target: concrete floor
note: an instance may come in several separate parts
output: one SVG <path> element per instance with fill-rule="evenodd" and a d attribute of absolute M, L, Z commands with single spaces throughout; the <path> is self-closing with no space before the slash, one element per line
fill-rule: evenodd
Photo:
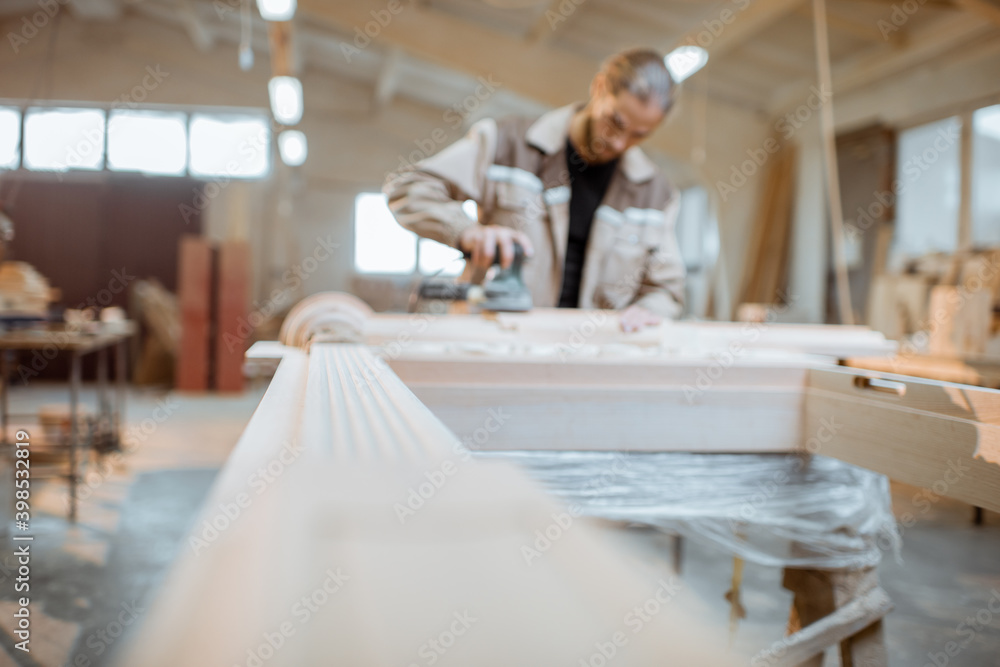
<path fill-rule="evenodd" d="M 32 489 L 34 548 L 31 585 L 32 638 L 30 655 L 14 649 L 12 630 L 16 596 L 13 590 L 10 547 L 0 555 L 0 666 L 106 665 L 141 617 L 195 517 L 199 505 L 262 395 L 263 385 L 238 396 L 190 396 L 133 390 L 128 401 L 126 440 L 132 451 L 115 465 L 90 471 L 77 525 L 65 521 L 66 488 L 62 481 L 34 482 Z M 916 488 L 893 484 L 893 501 L 897 516 L 909 510 L 918 521 L 903 532 L 902 563 L 888 557 L 880 568 L 881 581 L 897 606 L 885 621 L 892 667 L 974 667 L 1000 667 L 1000 615 L 988 610 L 992 595 L 1000 599 L 1000 514 L 986 513 L 986 526 L 973 527 L 971 507 L 945 499 L 926 504 Z M 781 570 L 746 564 L 741 598 L 748 614 L 731 637 L 736 648 L 751 654 L 783 636 L 791 597 L 781 586 Z M 729 608 L 723 597 L 730 584 L 733 560 L 728 555 L 689 541 L 684 544 L 683 580 L 706 604 L 711 623 L 719 628 L 720 638 L 729 636 Z M 12 412 L 29 412 L 41 404 L 65 402 L 65 386 L 38 384 L 12 392 Z M 628 531 L 623 538 L 653 547 L 667 543 L 650 531 Z M 945 655 L 947 643 L 968 642 L 954 657 Z M 833 652 L 826 657 L 826 667 L 840 664 Z"/>

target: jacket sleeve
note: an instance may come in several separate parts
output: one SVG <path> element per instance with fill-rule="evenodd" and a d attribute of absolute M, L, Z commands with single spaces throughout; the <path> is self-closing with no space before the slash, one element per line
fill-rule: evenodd
<path fill-rule="evenodd" d="M 678 319 L 682 313 L 684 301 L 684 284 L 686 272 L 676 236 L 675 228 L 680 206 L 680 195 L 674 195 L 664 210 L 664 223 L 661 238 L 655 252 L 650 254 L 642 279 L 639 285 L 634 303 L 667 319 Z"/>
<path fill-rule="evenodd" d="M 461 207 L 465 200 L 472 199 L 481 205 L 484 196 L 486 173 L 495 156 L 497 131 L 496 121 L 485 119 L 474 124 L 466 136 L 432 156 L 421 160 L 411 169 L 389 174 L 382 190 L 387 195 L 389 207 L 399 224 L 420 236 L 432 239 L 458 248 L 458 239 L 463 230 L 478 223 L 468 217 Z"/>

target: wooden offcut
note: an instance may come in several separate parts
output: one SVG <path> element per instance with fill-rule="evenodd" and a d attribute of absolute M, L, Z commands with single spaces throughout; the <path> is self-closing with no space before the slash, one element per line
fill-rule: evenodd
<path fill-rule="evenodd" d="M 796 153 L 794 147 L 786 146 L 772 157 L 760 196 L 749 245 L 741 298 L 742 303 L 778 304 L 784 302 L 783 291 L 786 286 L 791 233 Z"/>
<path fill-rule="evenodd" d="M 186 236 L 181 239 L 178 273 L 178 297 L 181 321 L 181 332 L 176 365 L 176 389 L 184 391 L 206 391 L 209 386 L 211 318 L 212 250 L 208 240 L 194 236 Z"/>
<path fill-rule="evenodd" d="M 250 256 L 248 243 L 241 241 L 226 241 L 220 245 L 218 253 L 218 272 L 215 323 L 215 387 L 218 391 L 233 392 L 242 391 L 244 382 L 242 366 L 252 328 L 250 321 Z"/>

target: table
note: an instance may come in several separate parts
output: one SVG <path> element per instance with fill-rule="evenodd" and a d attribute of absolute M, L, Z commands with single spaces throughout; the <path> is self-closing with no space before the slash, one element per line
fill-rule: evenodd
<path fill-rule="evenodd" d="M 82 440 L 78 425 L 79 400 L 82 383 L 82 356 L 93 353 L 97 354 L 98 417 L 99 428 L 97 434 L 102 452 L 120 449 L 120 430 L 125 398 L 126 372 L 126 341 L 137 332 L 137 324 L 131 321 L 112 323 L 94 323 L 93 330 L 65 324 L 39 326 L 0 332 L 0 432 L 0 445 L 9 445 L 7 431 L 9 418 L 8 403 L 8 384 L 13 360 L 18 352 L 37 351 L 46 359 L 53 359 L 59 352 L 68 351 L 71 355 L 69 378 L 70 403 L 69 472 L 67 476 L 70 489 L 69 517 L 72 522 L 77 519 L 78 450 Z M 108 351 L 114 347 L 116 372 L 114 402 L 109 399 Z"/>

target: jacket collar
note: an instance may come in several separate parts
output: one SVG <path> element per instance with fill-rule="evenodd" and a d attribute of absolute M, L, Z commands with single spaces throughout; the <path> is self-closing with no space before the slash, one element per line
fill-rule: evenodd
<path fill-rule="evenodd" d="M 536 120 L 528 129 L 525 136 L 527 142 L 547 154 L 551 155 L 562 150 L 568 135 L 571 118 L 580 105 L 571 104 L 546 113 Z M 638 183 L 651 179 L 656 174 L 656 167 L 638 146 L 633 146 L 624 153 L 620 161 L 620 168 L 629 180 Z"/>

